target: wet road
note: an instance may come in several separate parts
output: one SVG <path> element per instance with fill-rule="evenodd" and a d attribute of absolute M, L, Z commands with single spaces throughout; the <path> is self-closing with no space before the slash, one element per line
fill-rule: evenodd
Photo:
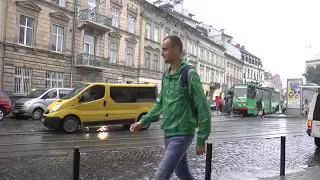
<path fill-rule="evenodd" d="M 117 180 L 130 179 L 152 179 L 156 168 L 164 152 L 163 141 L 163 133 L 160 129 L 159 122 L 152 124 L 149 130 L 133 133 L 116 126 L 106 128 L 104 132 L 97 132 L 98 128 L 83 129 L 73 134 L 68 134 L 47 130 L 40 121 L 32 121 L 7 119 L 0 123 L 0 179 L 20 180 L 39 179 L 55 180 L 60 179 L 71 179 L 73 158 L 72 153 L 74 146 L 80 146 L 81 155 L 80 172 L 81 179 L 113 179 Z M 307 166 L 320 165 L 320 150 L 316 150 L 312 139 L 305 134 L 306 119 L 271 119 L 227 117 L 212 117 L 212 131 L 209 141 L 213 143 L 212 179 L 235 180 L 243 180 L 264 178 L 269 179 L 279 174 L 280 135 L 287 135 L 286 165 L 287 172 L 296 171 Z M 196 179 L 204 180 L 205 160 L 205 155 L 196 157 L 194 143 L 188 152 L 191 170 Z M 312 176 L 307 178 L 313 180 Z"/>
<path fill-rule="evenodd" d="M 68 134 L 60 132 L 51 131 L 44 127 L 40 121 L 6 119 L 6 120 L 0 123 L 0 157 L 21 156 L 28 155 L 55 154 L 69 152 L 76 146 L 80 147 L 82 152 L 87 151 L 97 151 L 120 148 L 130 148 L 161 145 L 163 144 L 163 133 L 160 129 L 160 122 L 153 123 L 148 130 L 134 133 L 116 126 L 106 127 L 103 132 L 97 132 L 98 127 L 84 128 L 73 134 Z M 230 117 L 232 118 L 220 117 L 212 117 L 211 134 L 209 140 L 211 142 L 224 142 L 248 139 L 267 138 L 278 137 L 282 135 L 305 135 L 305 120 L 297 119 L 270 119 L 250 118 Z"/>

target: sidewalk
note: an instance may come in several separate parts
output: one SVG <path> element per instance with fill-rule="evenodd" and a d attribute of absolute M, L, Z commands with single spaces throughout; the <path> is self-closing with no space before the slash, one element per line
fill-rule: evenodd
<path fill-rule="evenodd" d="M 298 172 L 286 173 L 286 176 L 284 177 L 279 177 L 281 176 L 266 178 L 262 178 L 262 180 L 316 180 L 320 179 L 320 175 L 319 166 L 312 166 L 314 167 L 309 167 L 299 171 Z"/>

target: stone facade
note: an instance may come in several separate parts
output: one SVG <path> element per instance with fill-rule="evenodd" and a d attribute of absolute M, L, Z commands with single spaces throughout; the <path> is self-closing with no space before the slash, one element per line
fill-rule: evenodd
<path fill-rule="evenodd" d="M 226 83 L 228 84 L 228 88 L 230 88 L 236 83 L 242 83 L 243 81 L 243 68 L 244 64 L 243 60 L 240 60 L 234 57 L 233 56 L 226 53 L 225 55 L 226 59 Z"/>
<path fill-rule="evenodd" d="M 10 96 L 24 96 L 29 93 L 31 88 L 44 87 L 66 87 L 70 86 L 71 49 L 72 39 L 72 28 L 73 16 L 72 5 L 69 4 L 67 7 L 61 7 L 51 1 L 37 0 L 32 1 L 30 0 L 20 1 L 8 0 L 7 5 L 5 29 L 6 33 L 5 39 L 3 45 L 4 49 L 3 70 L 1 73 L 3 78 L 2 87 L 3 91 Z"/>

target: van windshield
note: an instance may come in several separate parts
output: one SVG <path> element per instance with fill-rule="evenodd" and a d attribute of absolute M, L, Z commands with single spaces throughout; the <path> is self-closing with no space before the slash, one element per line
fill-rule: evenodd
<path fill-rule="evenodd" d="M 27 98 L 37 98 L 41 96 L 41 95 L 47 91 L 48 90 L 42 89 L 38 89 L 36 90 L 35 90 L 29 93 L 26 97 Z"/>
<path fill-rule="evenodd" d="M 236 98 L 246 98 L 247 96 L 247 86 L 235 86 L 234 89 L 234 94 Z"/>
<path fill-rule="evenodd" d="M 71 91 L 66 95 L 61 98 L 62 99 L 70 99 L 77 95 L 78 93 L 82 91 L 85 87 L 80 87 L 82 88 L 78 88 Z"/>

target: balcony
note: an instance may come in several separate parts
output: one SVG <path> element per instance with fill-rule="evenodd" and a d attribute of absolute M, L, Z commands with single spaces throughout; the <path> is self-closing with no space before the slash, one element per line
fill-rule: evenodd
<path fill-rule="evenodd" d="M 77 57 L 76 64 L 75 62 L 75 67 L 85 69 L 98 70 L 102 71 L 107 69 L 109 62 L 109 58 L 98 57 L 98 56 L 87 54 L 78 54 Z"/>
<path fill-rule="evenodd" d="M 104 33 L 106 33 L 112 30 L 112 18 L 100 14 L 96 11 L 92 10 L 85 9 L 87 10 L 80 10 L 79 14 L 78 15 L 78 28 L 85 28 L 85 27 L 89 28 L 93 28 L 96 30 L 98 30 Z"/>

